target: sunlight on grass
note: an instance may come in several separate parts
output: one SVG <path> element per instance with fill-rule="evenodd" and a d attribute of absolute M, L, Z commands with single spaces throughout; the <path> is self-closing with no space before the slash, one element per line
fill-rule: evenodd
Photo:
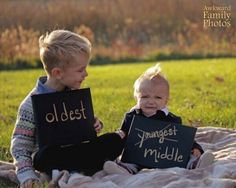
<path fill-rule="evenodd" d="M 161 63 L 163 71 L 170 83 L 170 93 L 169 110 L 182 117 L 184 124 L 189 125 L 236 128 L 236 100 L 235 95 L 236 91 L 235 87 L 236 73 L 236 59 L 213 59 L 209 60 L 170 61 Z M 113 131 L 119 128 L 125 112 L 129 111 L 130 108 L 135 105 L 135 101 L 133 97 L 133 84 L 136 78 L 141 74 L 149 67 L 155 65 L 155 62 L 148 63 L 137 63 L 117 65 L 99 66 L 89 66 L 88 71 L 89 75 L 82 86 L 91 88 L 95 114 L 103 121 L 105 126 L 102 133 L 109 131 Z M 3 159 L 11 160 L 9 153 L 6 152 L 9 148 L 11 135 L 14 125 L 18 106 L 23 99 L 34 86 L 36 81 L 37 77 L 45 73 L 41 70 L 27 70 L 23 71 L 4 71 L 0 72 L 0 82 L 1 88 L 0 97 L 1 101 L 0 112 L 0 145 L 6 153 L 1 153 L 0 158 Z"/>

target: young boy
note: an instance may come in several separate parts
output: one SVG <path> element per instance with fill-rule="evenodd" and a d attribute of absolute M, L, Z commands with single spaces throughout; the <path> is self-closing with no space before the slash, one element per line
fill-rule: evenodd
<path fill-rule="evenodd" d="M 134 114 L 135 115 L 147 117 L 153 119 L 181 124 L 182 122 L 181 118 L 168 111 L 167 105 L 169 97 L 169 84 L 165 77 L 161 74 L 161 70 L 159 64 L 150 68 L 135 81 L 134 86 L 134 96 L 136 100 L 136 106 L 132 108 L 130 112 L 126 113 L 121 128 L 121 130 L 125 132 L 126 136 L 127 137 Z M 209 152 L 204 153 L 203 149 L 198 143 L 194 142 L 192 149 L 192 152 L 187 168 L 190 169 L 210 164 L 213 162 L 214 156 Z M 134 174 L 143 168 L 135 164 L 124 163 L 120 162 L 107 161 L 104 165 L 104 171 L 108 173 L 117 173 Z"/>
<path fill-rule="evenodd" d="M 93 142 L 79 144 L 68 147 L 62 148 L 58 146 L 47 146 L 39 150 L 37 138 L 37 129 L 35 124 L 32 106 L 31 96 L 35 94 L 49 93 L 72 89 L 76 89 L 80 88 L 81 84 L 88 75 L 86 69 L 90 59 L 91 49 L 91 45 L 87 38 L 66 30 L 55 30 L 50 33 L 40 37 L 39 41 L 40 53 L 40 57 L 47 75 L 39 78 L 35 87 L 24 99 L 19 107 L 15 128 L 13 132 L 11 143 L 11 153 L 13 157 L 16 168 L 17 177 L 22 187 L 27 188 L 41 184 L 36 170 L 50 174 L 51 174 L 53 169 L 82 172 L 87 175 L 91 175 L 103 168 L 104 161 L 108 159 L 113 160 L 120 155 L 123 147 L 122 142 L 123 137 L 123 132 L 115 133 L 108 133 L 97 137 L 97 139 Z M 102 129 L 102 124 L 96 117 L 95 119 L 94 127 L 97 133 Z"/>

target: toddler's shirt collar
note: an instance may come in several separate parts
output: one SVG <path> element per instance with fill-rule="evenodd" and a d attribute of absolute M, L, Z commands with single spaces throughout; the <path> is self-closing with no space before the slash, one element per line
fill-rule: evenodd
<path fill-rule="evenodd" d="M 160 110 L 164 112 L 166 116 L 169 114 L 169 111 L 167 107 L 165 107 L 162 109 Z"/>

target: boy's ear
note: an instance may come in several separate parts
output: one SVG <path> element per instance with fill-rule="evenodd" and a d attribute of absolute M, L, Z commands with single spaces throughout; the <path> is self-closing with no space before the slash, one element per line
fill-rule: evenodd
<path fill-rule="evenodd" d="M 56 67 L 52 69 L 51 72 L 51 76 L 57 79 L 61 79 L 62 77 L 62 69 L 58 67 Z"/>

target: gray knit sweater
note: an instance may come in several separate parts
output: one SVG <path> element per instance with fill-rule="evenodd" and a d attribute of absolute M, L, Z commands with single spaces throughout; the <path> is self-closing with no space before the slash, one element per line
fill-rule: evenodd
<path fill-rule="evenodd" d="M 19 107 L 14 131 L 13 132 L 11 143 L 11 153 L 13 157 L 16 168 L 16 172 L 18 180 L 21 184 L 30 179 L 39 179 L 32 165 L 32 154 L 38 150 L 38 147 L 36 134 L 37 130 L 36 128 L 32 106 L 31 96 L 34 94 L 47 93 L 54 92 L 56 91 L 44 85 L 46 81 L 47 77 L 40 77 L 37 82 L 35 87 L 26 97 L 22 102 Z"/>

